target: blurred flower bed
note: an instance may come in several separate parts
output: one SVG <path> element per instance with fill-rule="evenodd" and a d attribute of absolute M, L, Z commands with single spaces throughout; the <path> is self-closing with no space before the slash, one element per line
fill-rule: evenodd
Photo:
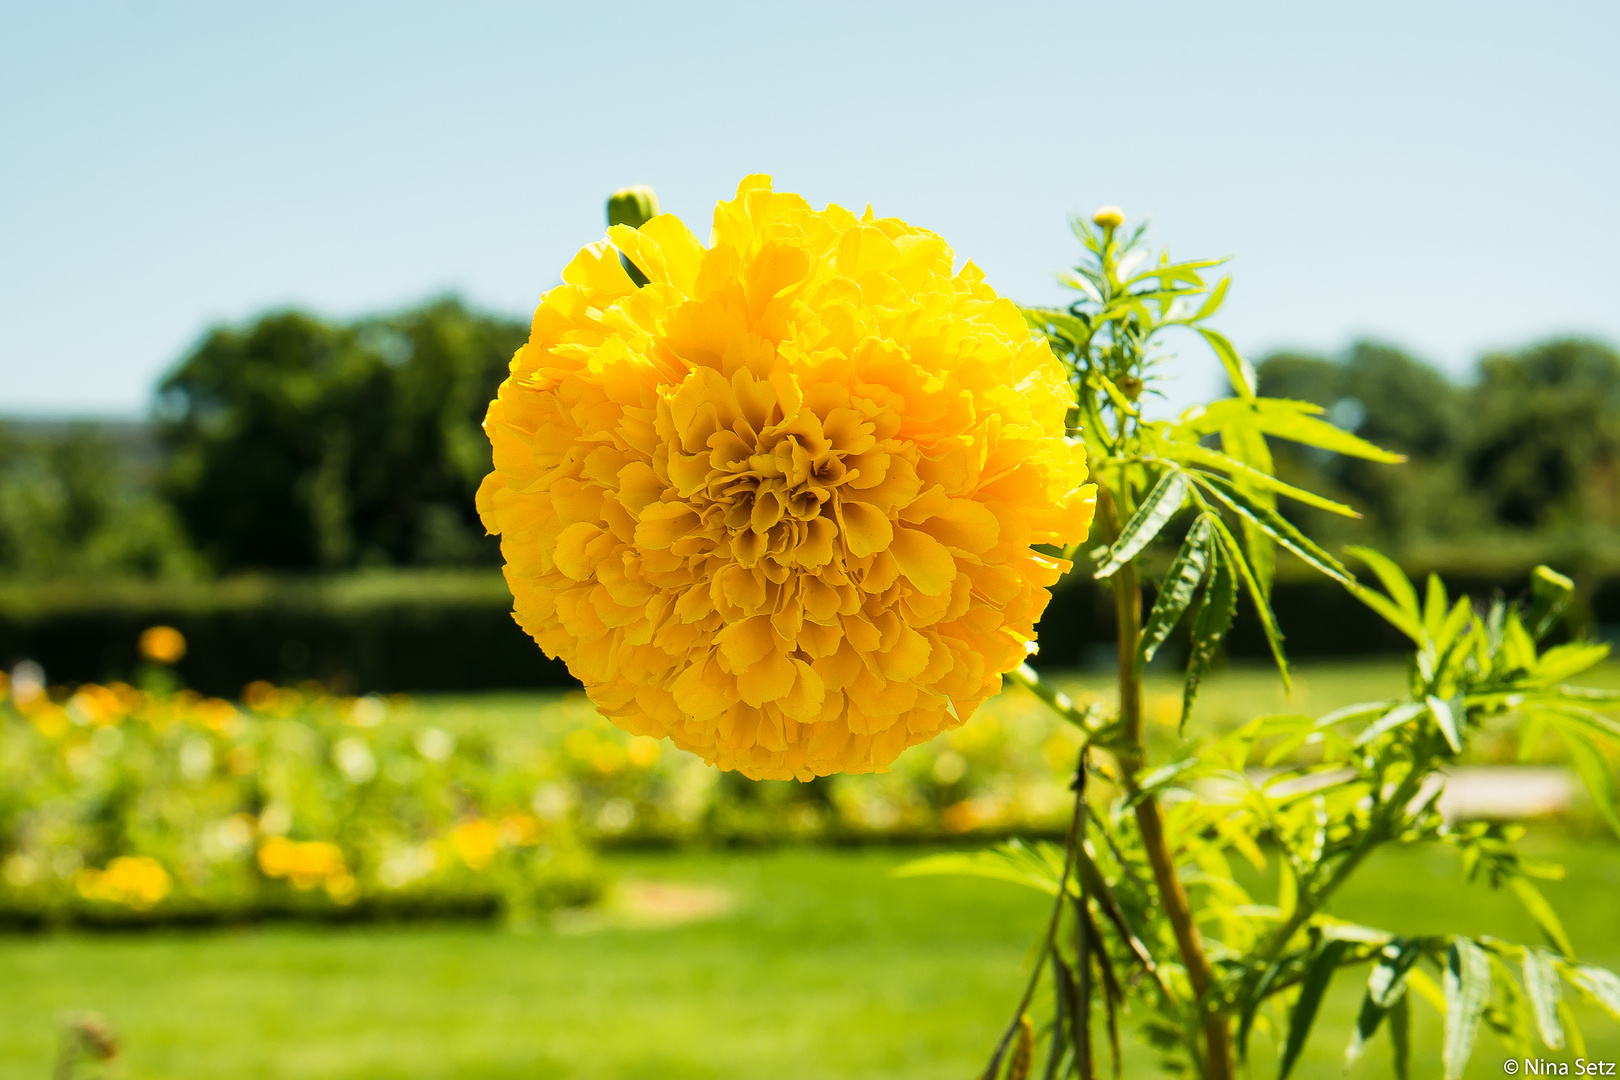
<path fill-rule="evenodd" d="M 120 684 L 47 690 L 20 669 L 18 678 L 0 680 L 0 924 L 16 927 L 201 923 L 291 916 L 318 919 L 526 914 L 591 900 L 601 891 L 600 875 L 567 817 L 540 818 L 533 808 L 538 780 L 531 761 L 504 758 L 490 742 L 400 722 L 397 703 L 378 698 L 335 698 L 313 685 L 294 690 L 253 683 L 238 704 L 181 690 L 139 690 Z"/>
<path fill-rule="evenodd" d="M 910 839 L 1057 833 L 1065 825 L 1066 785 L 1078 744 L 1076 734 L 1021 691 L 991 699 L 964 728 L 908 752 L 885 774 L 760 783 L 714 769 L 661 741 L 626 735 L 599 716 L 581 693 L 527 700 L 514 710 L 474 710 L 471 718 L 399 697 L 335 697 L 313 683 L 291 690 L 255 682 L 236 703 L 183 690 L 113 684 L 50 689 L 23 676 L 0 680 L 0 924 L 20 926 L 213 922 L 287 916 L 333 919 L 427 915 L 518 915 L 588 901 L 602 890 L 589 850 L 601 845 Z"/>

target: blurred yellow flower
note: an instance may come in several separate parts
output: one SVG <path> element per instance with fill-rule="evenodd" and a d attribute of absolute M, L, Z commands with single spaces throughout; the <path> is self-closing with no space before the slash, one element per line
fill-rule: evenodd
<path fill-rule="evenodd" d="M 452 840 L 458 855 L 468 868 L 476 871 L 486 868 L 493 860 L 500 845 L 500 830 L 494 823 L 482 818 L 463 820 L 454 829 Z"/>
<path fill-rule="evenodd" d="M 348 875 L 343 853 L 336 845 L 321 841 L 296 842 L 277 836 L 266 837 L 257 852 L 257 860 L 261 870 L 267 877 L 288 879 L 298 890 L 307 890 Z"/>
<path fill-rule="evenodd" d="M 1097 210 L 1094 214 L 1092 219 L 1095 224 L 1106 229 L 1118 228 L 1124 221 L 1124 213 L 1119 207 L 1110 205 Z"/>
<path fill-rule="evenodd" d="M 80 895 L 88 899 L 120 904 L 143 910 L 156 905 L 170 893 L 172 886 L 169 874 L 156 860 L 147 856 L 120 856 L 111 860 L 103 870 L 88 868 L 79 871 L 75 878 L 75 886 Z"/>
<path fill-rule="evenodd" d="M 145 659 L 160 664 L 171 665 L 183 658 L 186 652 L 186 640 L 180 632 L 171 627 L 159 625 L 151 627 L 142 632 L 138 640 L 138 650 Z"/>
<path fill-rule="evenodd" d="M 478 507 L 489 532 L 500 534 L 517 620 L 550 656 L 562 656 L 600 711 L 631 733 L 665 737 L 716 765 L 756 778 L 809 777 L 884 768 L 905 748 L 963 723 L 1025 656 L 1051 585 L 1067 565 L 1030 549 L 1032 544 L 1070 545 L 1086 536 L 1094 504 L 1080 447 L 1063 436 L 1071 395 L 1062 366 L 970 262 L 954 272 L 952 251 L 939 237 L 900 221 L 811 206 L 754 175 L 715 212 L 712 244 L 707 248 L 673 215 L 610 229 L 610 240 L 649 280 L 638 289 L 607 241 L 584 248 L 542 303 L 485 422 L 496 466 L 479 491 Z"/>

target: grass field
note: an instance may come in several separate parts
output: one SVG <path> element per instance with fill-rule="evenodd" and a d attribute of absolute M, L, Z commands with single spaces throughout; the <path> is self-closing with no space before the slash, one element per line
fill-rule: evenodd
<path fill-rule="evenodd" d="M 1025 950 L 1041 919 L 1043 898 L 1011 886 L 968 880 L 891 878 L 890 870 L 918 853 L 914 848 L 618 855 L 614 868 L 630 878 L 723 887 L 734 900 L 730 912 L 714 919 L 661 929 L 575 926 L 568 932 L 461 925 L 319 929 L 268 927 L 225 932 L 0 938 L 0 1080 L 48 1076 L 56 1017 L 66 1009 L 103 1011 L 126 1040 L 128 1079 L 325 1078 L 919 1078 L 973 1076 L 1017 992 Z M 1415 933 L 1449 927 L 1529 941 L 1532 931 L 1507 897 L 1464 883 L 1448 851 L 1406 852 L 1380 863 L 1340 907 L 1363 921 Z M 1546 887 L 1586 959 L 1620 967 L 1620 845 L 1548 838 L 1536 846 L 1569 864 L 1570 880 Z M 1336 986 L 1298 1076 L 1341 1076 L 1341 1055 L 1359 997 L 1359 973 Z M 1620 1025 L 1582 1008 L 1589 1057 L 1620 1059 Z M 1438 1018 L 1421 1003 L 1415 1014 L 1422 1076 L 1437 1075 Z M 1504 1050 L 1483 1033 L 1472 1077 L 1500 1076 Z M 1387 1048 L 1380 1039 L 1352 1075 L 1390 1076 Z M 1151 1059 L 1132 1045 L 1129 1076 L 1151 1076 Z M 1269 1046 L 1256 1053 L 1253 1076 L 1275 1076 Z"/>

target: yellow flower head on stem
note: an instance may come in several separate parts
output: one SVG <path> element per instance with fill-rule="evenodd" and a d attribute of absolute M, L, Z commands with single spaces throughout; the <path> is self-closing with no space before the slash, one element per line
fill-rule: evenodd
<path fill-rule="evenodd" d="M 485 422 L 495 462 L 477 497 L 484 525 L 500 538 L 517 621 L 550 656 L 563 658 L 601 712 L 630 733 L 665 737 L 710 762 L 758 779 L 880 770 L 907 747 L 962 724 L 1024 658 L 1063 562 L 1032 550 L 1031 544 L 1070 545 L 1086 536 L 1095 503 L 1080 446 L 1063 435 L 1071 396 L 1061 364 L 971 263 L 953 271 L 953 252 L 938 236 L 900 221 L 810 205 L 752 175 L 717 210 L 707 248 L 677 218 L 665 214 L 585 248 L 542 302 Z M 619 261 L 621 252 L 649 281 L 639 289 Z"/>

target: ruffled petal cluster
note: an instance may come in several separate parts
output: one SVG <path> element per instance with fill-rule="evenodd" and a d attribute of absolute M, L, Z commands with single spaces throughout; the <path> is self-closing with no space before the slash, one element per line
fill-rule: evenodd
<path fill-rule="evenodd" d="M 1023 658 L 1063 562 L 1032 550 L 1031 544 L 1067 545 L 1085 537 L 1095 502 L 1079 444 L 1063 436 L 1071 395 L 1060 363 L 970 263 L 954 272 L 952 250 L 935 234 L 831 205 L 821 212 L 756 175 L 717 208 L 709 247 L 669 214 L 585 248 L 543 300 L 485 422 L 495 463 L 477 505 L 489 532 L 499 534 L 517 621 L 551 657 L 561 656 L 601 711 L 630 732 L 657 736 L 752 778 L 810 777 L 883 768 L 905 748 L 963 723 Z M 621 251 L 649 280 L 638 289 L 620 263 Z"/>

